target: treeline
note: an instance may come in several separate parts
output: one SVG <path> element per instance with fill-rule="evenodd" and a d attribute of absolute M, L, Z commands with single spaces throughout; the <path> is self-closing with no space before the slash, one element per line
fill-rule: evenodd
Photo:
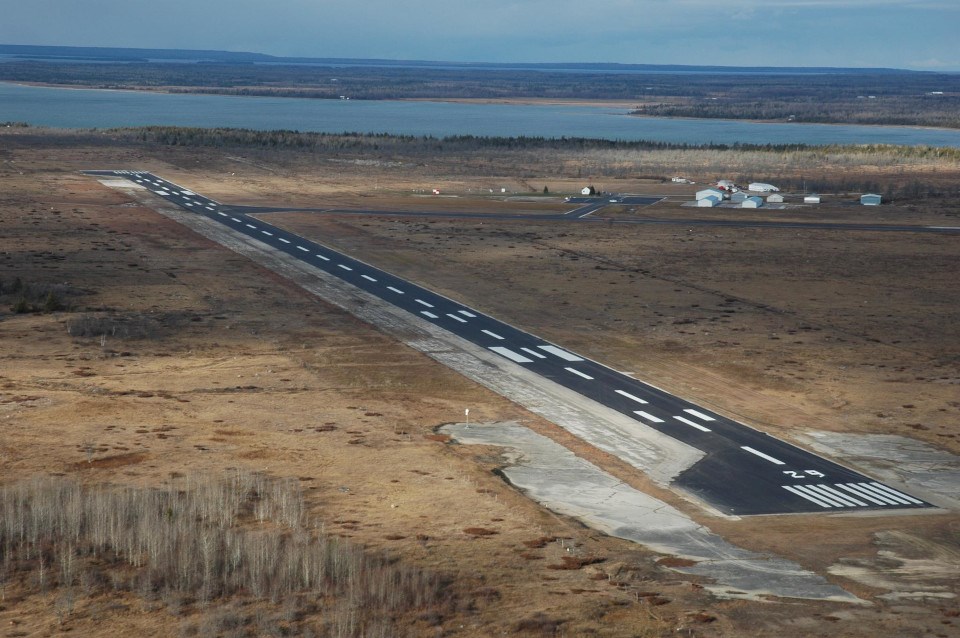
<path fill-rule="evenodd" d="M 797 152 L 816 152 L 824 155 L 839 154 L 868 156 L 881 154 L 909 158 L 960 161 L 960 147 L 901 146 L 877 144 L 847 145 L 764 144 L 737 143 L 729 144 L 691 144 L 654 141 L 628 141 L 587 138 L 501 137 L 486 137 L 463 135 L 443 137 L 356 133 L 323 133 L 286 130 L 263 131 L 247 129 L 175 127 L 152 126 L 109 130 L 113 136 L 172 146 L 271 149 L 295 149 L 322 152 L 333 152 L 350 150 L 418 154 L 426 152 L 444 152 L 459 153 L 488 150 L 565 151 L 635 151 L 702 150 L 754 152 L 777 154 Z"/>
<path fill-rule="evenodd" d="M 344 96 L 354 99 L 531 98 L 633 101 L 644 113 L 704 117 L 750 117 L 760 119 L 784 119 L 793 114 L 798 120 L 832 122 L 869 121 L 862 113 L 878 112 L 872 123 L 923 124 L 956 127 L 956 101 L 960 95 L 960 75 L 892 71 L 888 73 L 846 72 L 798 75 L 778 72 L 684 73 L 634 71 L 613 73 L 588 69 L 559 71 L 551 69 L 375 66 L 262 65 L 207 62 L 193 64 L 149 62 L 86 64 L 22 60 L 0 64 L 0 80 L 108 88 L 126 88 L 239 95 L 334 99 Z"/>
<path fill-rule="evenodd" d="M 0 592 L 57 592 L 56 612 L 61 622 L 69 619 L 79 596 L 90 597 L 114 591 L 128 592 L 164 604 L 173 615 L 186 615 L 191 607 L 199 610 L 222 609 L 227 601 L 245 599 L 282 606 L 288 633 L 295 635 L 307 634 L 340 637 L 417 635 L 415 612 L 443 618 L 448 582 L 435 574 L 402 564 L 385 556 L 371 554 L 345 540 L 319 533 L 308 517 L 297 481 L 270 479 L 262 475 L 235 471 L 223 479 L 185 478 L 181 484 L 160 489 L 106 486 L 86 487 L 72 479 L 43 477 L 16 482 L 0 489 Z M 231 635 L 266 634 L 265 627 L 255 627 L 252 608 L 239 606 L 232 619 L 217 621 L 235 630 Z"/>
<path fill-rule="evenodd" d="M 650 116 L 737 119 L 818 123 L 841 123 L 875 125 L 917 125 L 950 128 L 960 128 L 960 95 L 924 96 L 888 96 L 871 98 L 867 96 L 852 99 L 823 101 L 803 100 L 790 101 L 776 100 L 739 100 L 729 98 L 671 103 L 645 104 L 634 110 L 631 114 Z"/>

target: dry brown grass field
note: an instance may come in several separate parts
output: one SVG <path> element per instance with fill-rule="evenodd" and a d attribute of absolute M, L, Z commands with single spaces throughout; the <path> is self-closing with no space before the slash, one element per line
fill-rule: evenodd
<path fill-rule="evenodd" d="M 493 473 L 503 462 L 498 449 L 450 445 L 434 428 L 461 419 L 466 404 L 477 421 L 517 420 L 573 449 L 634 486 L 649 484 L 641 474 L 253 263 L 78 171 L 99 168 L 142 168 L 226 203 L 327 208 L 548 212 L 568 209 L 559 198 L 526 195 L 573 193 L 589 180 L 608 190 L 668 195 L 666 202 L 616 216 L 691 218 L 726 215 L 957 225 L 960 206 L 943 200 L 899 201 L 875 211 L 839 203 L 780 211 L 699 211 L 678 205 L 693 189 L 640 178 L 645 174 L 681 172 L 700 181 L 776 163 L 766 174 L 852 173 L 882 184 L 922 178 L 949 184 L 960 172 L 951 162 L 880 159 L 767 157 L 692 151 L 652 153 L 547 157 L 441 156 L 428 163 L 372 156 L 157 146 L 104 135 L 10 130 L 0 133 L 0 480 L 7 490 L 35 489 L 36 503 L 55 498 L 35 477 L 65 480 L 73 503 L 82 489 L 182 498 L 232 476 L 288 487 L 303 517 L 258 516 L 248 487 L 233 516 L 199 520 L 268 542 L 347 542 L 380 569 L 414 574 L 438 588 L 429 598 L 399 588 L 402 605 L 371 607 L 354 590 L 203 585 L 203 559 L 193 564 L 196 591 L 145 578 L 151 567 L 137 550 L 88 549 L 59 535 L 24 543 L 4 531 L 0 596 L 0 636 L 86 635 L 549 636 L 959 636 L 960 520 L 955 513 L 853 517 L 798 516 L 719 519 L 680 498 L 660 494 L 741 547 L 780 554 L 824 575 L 870 603 L 862 606 L 796 601 L 722 600 L 707 594 L 695 578 L 670 570 L 670 559 L 540 508 Z M 271 213 L 271 220 L 784 438 L 801 441 L 808 430 L 902 435 L 960 455 L 960 336 L 956 320 L 960 252 L 956 235 L 750 229 Z M 831 575 L 831 567 L 863 566 L 862 576 Z M 35 312 L 12 312 L 24 289 Z M 492 198 L 502 187 L 521 200 Z M 436 186 L 444 197 L 423 196 Z"/>

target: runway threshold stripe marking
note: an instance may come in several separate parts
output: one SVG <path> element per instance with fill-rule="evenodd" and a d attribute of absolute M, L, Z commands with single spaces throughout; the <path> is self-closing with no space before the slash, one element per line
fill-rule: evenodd
<path fill-rule="evenodd" d="M 343 269 L 347 271 L 351 271 L 354 269 L 344 264 L 337 264 L 339 268 Z"/>
<path fill-rule="evenodd" d="M 830 508 L 834 506 L 814 496 L 809 495 L 792 486 L 787 485 L 783 485 L 782 488 L 819 506 L 825 508 Z"/>
<path fill-rule="evenodd" d="M 784 465 L 784 462 L 748 446 L 741 446 L 741 450 L 742 449 L 748 452 L 766 460 L 777 465 Z"/>
<path fill-rule="evenodd" d="M 704 432 L 711 432 L 711 429 L 704 426 L 700 424 L 680 416 L 674 416 L 674 420 L 675 419 L 694 428 Z"/>
<path fill-rule="evenodd" d="M 309 249 L 305 247 L 299 245 L 295 246 L 300 250 L 304 252 L 309 252 Z"/>
<path fill-rule="evenodd" d="M 517 363 L 531 363 L 532 360 L 522 355 L 507 348 L 498 346 L 489 347 L 489 349 Z"/>
<path fill-rule="evenodd" d="M 564 360 L 572 362 L 579 362 L 584 360 L 584 359 L 555 346 L 551 345 L 540 345 L 539 348 Z"/>
<path fill-rule="evenodd" d="M 654 423 L 662 423 L 665 421 L 653 415 L 643 411 L 634 411 L 634 415 L 635 414 L 641 417 Z"/>
<path fill-rule="evenodd" d="M 373 282 L 377 282 L 377 280 L 369 275 L 364 274 L 360 276 L 369 281 Z"/>
<path fill-rule="evenodd" d="M 629 393 L 618 389 L 614 391 L 620 395 L 630 399 L 641 404 L 648 404 L 648 401 L 647 401 Z"/>
<path fill-rule="evenodd" d="M 851 486 L 855 485 L 859 489 L 864 491 L 865 493 L 874 495 L 878 499 L 884 500 L 894 505 L 901 505 L 911 503 L 907 500 L 906 495 L 898 496 L 892 495 L 884 491 L 880 491 L 868 484 L 862 483 L 858 484 L 851 484 Z M 901 494 L 897 492 L 897 495 Z"/>
<path fill-rule="evenodd" d="M 284 238 L 280 237 L 279 240 L 280 241 L 284 243 L 288 244 L 292 243 L 290 241 Z"/>
<path fill-rule="evenodd" d="M 896 504 L 896 502 L 892 500 L 885 500 L 880 497 L 861 490 L 854 484 L 836 484 L 836 487 L 842 489 L 862 498 L 878 505 L 883 505 Z"/>
<path fill-rule="evenodd" d="M 546 356 L 540 353 L 528 348 L 522 346 L 521 350 L 539 359 L 544 359 L 547 357 Z"/>
<path fill-rule="evenodd" d="M 428 311 L 421 311 L 421 315 L 422 314 L 432 319 L 436 319 L 439 317 L 438 316 Z"/>
<path fill-rule="evenodd" d="M 808 486 L 810 489 L 828 495 L 833 498 L 849 505 L 858 506 L 868 506 L 868 504 L 849 495 L 840 492 L 827 485 L 822 485 L 821 484 Z"/>
<path fill-rule="evenodd" d="M 424 306 L 429 308 L 433 308 L 435 306 L 434 305 L 420 299 L 415 299 L 415 303 L 416 302 Z"/>
<path fill-rule="evenodd" d="M 849 507 L 857 505 L 841 497 L 837 497 L 818 488 L 820 486 L 808 485 L 806 486 L 796 486 L 800 489 L 802 489 L 809 493 L 817 495 L 825 501 L 839 507 Z"/>
<path fill-rule="evenodd" d="M 491 331 L 484 329 L 483 328 L 482 332 L 494 338 L 499 340 L 503 340 L 505 338 Z"/>
<path fill-rule="evenodd" d="M 576 375 L 588 380 L 593 380 L 594 378 L 582 372 L 570 367 L 565 367 L 564 369 Z"/>
<path fill-rule="evenodd" d="M 467 320 L 464 319 L 455 314 L 449 313 L 448 312 L 447 316 L 461 323 L 467 323 Z"/>
<path fill-rule="evenodd" d="M 477 316 L 476 315 L 468 311 L 464 310 L 457 311 L 461 314 L 470 318 L 474 318 Z"/>
<path fill-rule="evenodd" d="M 401 290 L 391 286 L 388 286 L 387 289 L 392 291 L 398 294 L 406 294 Z"/>
<path fill-rule="evenodd" d="M 327 257 L 321 254 L 316 254 L 316 258 L 317 257 L 324 261 L 330 261 L 330 258 Z"/>
<path fill-rule="evenodd" d="M 882 484 L 874 482 L 869 484 L 873 491 L 888 495 L 892 498 L 897 498 L 906 500 L 908 503 L 919 504 L 923 504 L 923 502 L 908 495 L 888 487 Z"/>
<path fill-rule="evenodd" d="M 684 413 L 685 412 L 694 416 L 704 421 L 715 421 L 715 419 L 705 414 L 693 409 L 684 409 Z"/>

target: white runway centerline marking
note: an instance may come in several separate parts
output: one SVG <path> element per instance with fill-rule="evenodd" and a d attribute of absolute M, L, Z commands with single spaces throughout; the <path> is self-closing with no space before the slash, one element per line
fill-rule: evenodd
<path fill-rule="evenodd" d="M 649 403 L 645 400 L 635 396 L 629 393 L 618 389 L 614 391 L 620 395 L 630 399 L 641 404 L 647 404 Z"/>
<path fill-rule="evenodd" d="M 588 380 L 593 380 L 594 378 L 582 372 L 570 367 L 565 367 L 564 369 L 576 375 Z"/>
<path fill-rule="evenodd" d="M 517 363 L 531 363 L 532 360 L 522 355 L 507 348 L 499 346 L 489 347 L 489 349 Z"/>
<path fill-rule="evenodd" d="M 273 236 L 273 234 L 268 231 L 264 230 L 263 229 L 262 234 L 263 234 L 267 236 Z"/>
<path fill-rule="evenodd" d="M 447 316 L 461 323 L 467 323 L 467 320 L 464 319 L 455 314 L 449 313 L 448 312 Z"/>
<path fill-rule="evenodd" d="M 705 414 L 693 409 L 684 409 L 684 413 L 685 412 L 694 416 L 704 421 L 715 421 L 715 419 Z"/>
<path fill-rule="evenodd" d="M 784 462 L 748 446 L 741 446 L 741 450 L 742 449 L 748 452 L 766 460 L 777 465 L 784 465 Z"/>
<path fill-rule="evenodd" d="M 361 277 L 369 281 L 373 282 L 377 282 L 378 281 L 374 278 L 368 275 L 364 274 L 362 274 Z"/>
<path fill-rule="evenodd" d="M 584 361 L 582 358 L 552 345 L 540 345 L 539 348 L 564 360 L 572 362 Z"/>
<path fill-rule="evenodd" d="M 295 246 L 300 250 L 304 252 L 309 252 L 309 249 L 305 247 L 299 245 Z"/>
<path fill-rule="evenodd" d="M 641 417 L 654 423 L 664 423 L 663 419 L 657 417 L 644 411 L 634 411 L 634 415 L 635 414 Z"/>
<path fill-rule="evenodd" d="M 246 224 L 247 227 L 255 230 L 258 228 L 254 225 L 250 224 Z"/>
<path fill-rule="evenodd" d="M 544 359 L 547 357 L 546 356 L 540 353 L 528 348 L 522 347 L 521 350 L 539 359 Z"/>
<path fill-rule="evenodd" d="M 436 319 L 439 317 L 438 316 L 428 311 L 421 311 L 421 315 L 422 314 L 432 319 Z"/>
<path fill-rule="evenodd" d="M 292 243 L 290 241 L 284 238 L 280 237 L 279 240 L 280 241 L 284 243 L 288 244 Z"/>
<path fill-rule="evenodd" d="M 485 329 L 483 329 L 482 332 L 494 338 L 499 340 L 503 340 L 505 338 L 495 333 Z"/>
<path fill-rule="evenodd" d="M 347 271 L 351 271 L 354 270 L 350 267 L 346 265 L 342 264 L 337 264 L 339 268 L 343 269 Z"/>
<path fill-rule="evenodd" d="M 675 419 L 694 428 L 704 432 L 711 432 L 710 429 L 700 424 L 693 421 L 680 416 L 674 416 L 674 420 Z"/>
<path fill-rule="evenodd" d="M 392 291 L 398 294 L 406 294 L 401 290 L 391 286 L 388 286 L 387 289 Z"/>
<path fill-rule="evenodd" d="M 238 223 L 243 223 L 242 220 L 239 219 L 234 217 L 231 217 L 230 219 L 235 222 Z"/>
<path fill-rule="evenodd" d="M 434 305 L 420 299 L 415 299 L 416 302 L 424 306 L 429 308 L 433 308 L 435 306 Z"/>
<path fill-rule="evenodd" d="M 464 310 L 457 311 L 461 314 L 470 318 L 474 318 L 477 316 L 476 315 L 468 311 Z"/>
<path fill-rule="evenodd" d="M 330 258 L 327 257 L 321 254 L 316 254 L 316 258 L 317 257 L 325 261 L 330 261 Z"/>
<path fill-rule="evenodd" d="M 222 212 L 218 212 L 218 215 L 226 217 L 228 217 L 228 215 L 227 214 Z"/>

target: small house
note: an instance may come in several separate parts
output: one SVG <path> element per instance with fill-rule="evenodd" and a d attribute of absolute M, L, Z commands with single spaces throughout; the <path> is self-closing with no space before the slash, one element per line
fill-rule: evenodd
<path fill-rule="evenodd" d="M 816 194 L 804 195 L 804 203 L 809 204 L 821 204 L 821 197 Z"/>
<path fill-rule="evenodd" d="M 784 196 L 778 193 L 774 193 L 767 197 L 767 203 L 784 203 Z"/>
<path fill-rule="evenodd" d="M 740 206 L 743 208 L 759 208 L 763 206 L 764 200 L 760 197 L 755 196 L 751 196 L 744 199 Z"/>
<path fill-rule="evenodd" d="M 882 200 L 882 196 L 878 194 L 863 194 L 860 199 L 860 203 L 863 205 L 876 206 L 881 204 Z"/>

